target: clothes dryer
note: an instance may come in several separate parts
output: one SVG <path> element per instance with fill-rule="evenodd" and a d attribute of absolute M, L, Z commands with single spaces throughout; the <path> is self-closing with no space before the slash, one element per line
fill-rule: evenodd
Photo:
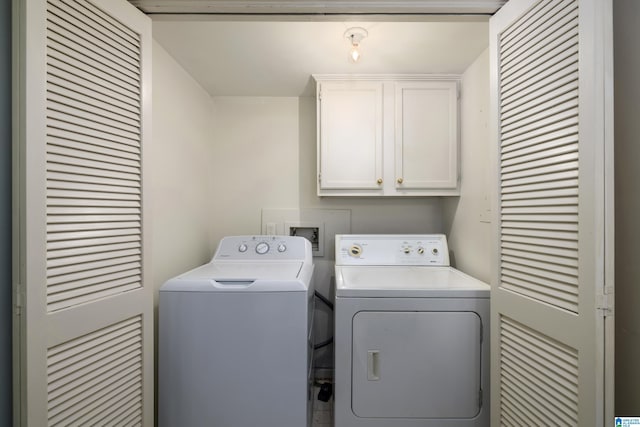
<path fill-rule="evenodd" d="M 445 235 L 336 235 L 335 360 L 335 427 L 366 427 L 489 426 L 489 286 L 451 267 Z"/>
<path fill-rule="evenodd" d="M 232 427 L 265 426 L 311 426 L 312 410 L 313 313 L 314 295 L 312 252 L 310 243 L 302 237 L 278 236 L 233 236 L 222 239 L 211 262 L 174 278 L 165 283 L 159 291 L 159 385 L 158 418 L 160 427 L 219 426 Z"/>

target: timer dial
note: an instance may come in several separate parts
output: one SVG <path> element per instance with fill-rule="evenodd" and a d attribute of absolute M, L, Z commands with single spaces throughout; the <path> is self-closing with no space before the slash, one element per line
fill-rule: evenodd
<path fill-rule="evenodd" d="M 259 255 L 266 254 L 269 250 L 270 248 L 268 243 L 264 242 L 261 242 L 257 244 L 255 248 L 256 253 L 261 254 Z"/>
<path fill-rule="evenodd" d="M 360 256 L 362 252 L 362 247 L 356 244 L 353 244 L 348 250 L 349 255 L 356 258 Z"/>

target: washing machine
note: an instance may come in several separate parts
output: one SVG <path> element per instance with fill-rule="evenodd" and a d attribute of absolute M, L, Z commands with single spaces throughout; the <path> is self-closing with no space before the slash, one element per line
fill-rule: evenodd
<path fill-rule="evenodd" d="M 489 325 L 490 289 L 488 285 L 450 267 L 447 241 L 445 235 L 336 235 L 335 348 L 335 397 L 334 405 L 335 427 L 404 427 L 489 426 Z"/>
<path fill-rule="evenodd" d="M 284 236 L 230 236 L 222 239 L 211 262 L 167 281 L 159 291 L 158 420 L 160 427 L 216 426 L 233 427 L 262 426 L 310 426 L 312 418 L 313 309 L 314 293 L 312 251 L 310 243 L 302 237 Z"/>

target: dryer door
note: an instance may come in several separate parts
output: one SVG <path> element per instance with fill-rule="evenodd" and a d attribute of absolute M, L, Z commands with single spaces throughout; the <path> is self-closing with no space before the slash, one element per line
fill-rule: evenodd
<path fill-rule="evenodd" d="M 472 418 L 480 412 L 481 356 L 481 318 L 474 312 L 390 312 L 362 311 L 353 317 L 352 408 L 357 417 L 370 418 Z"/>

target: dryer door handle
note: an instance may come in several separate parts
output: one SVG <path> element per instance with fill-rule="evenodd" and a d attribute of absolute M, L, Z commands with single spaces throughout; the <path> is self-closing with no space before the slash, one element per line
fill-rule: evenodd
<path fill-rule="evenodd" d="M 380 380 L 379 370 L 380 366 L 380 350 L 368 350 L 367 355 L 367 379 L 370 381 L 376 381 Z"/>

